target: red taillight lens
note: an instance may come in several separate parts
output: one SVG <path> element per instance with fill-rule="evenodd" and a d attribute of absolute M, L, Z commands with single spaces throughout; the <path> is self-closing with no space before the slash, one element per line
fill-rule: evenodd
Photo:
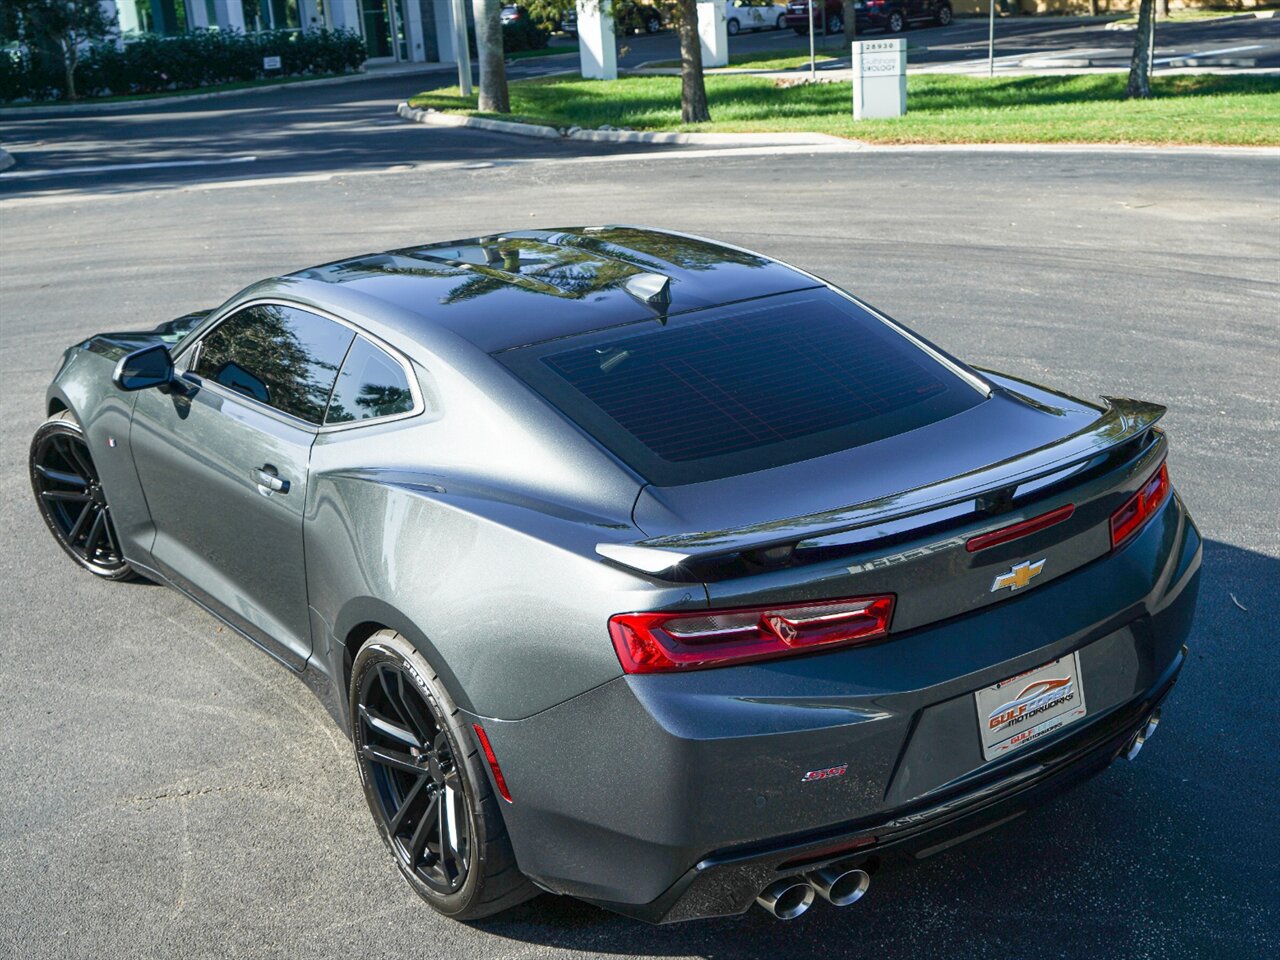
<path fill-rule="evenodd" d="M 779 656 L 818 647 L 872 640 L 887 634 L 894 603 L 893 595 L 778 606 L 680 612 L 616 614 L 609 621 L 610 633 L 621 664 L 626 673 L 652 673 L 704 668 Z"/>
<path fill-rule="evenodd" d="M 1166 463 L 1162 462 L 1158 468 L 1129 500 L 1111 516 L 1110 523 L 1112 547 L 1117 547 L 1134 535 L 1158 509 L 1168 496 L 1170 489 Z"/>

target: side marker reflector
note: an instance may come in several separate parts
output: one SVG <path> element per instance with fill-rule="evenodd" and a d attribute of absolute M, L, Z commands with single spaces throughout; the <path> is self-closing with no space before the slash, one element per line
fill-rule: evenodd
<path fill-rule="evenodd" d="M 476 734 L 482 750 L 493 774 L 495 782 L 500 794 L 506 802 L 512 803 L 513 801 L 504 777 L 486 733 L 479 724 L 473 724 L 473 728 Z"/>

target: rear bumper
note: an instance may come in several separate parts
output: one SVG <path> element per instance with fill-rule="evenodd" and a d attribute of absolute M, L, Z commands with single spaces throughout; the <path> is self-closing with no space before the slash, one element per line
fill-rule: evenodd
<path fill-rule="evenodd" d="M 523 721 L 482 719 L 516 802 L 502 807 L 521 869 L 547 890 L 574 895 L 645 920 L 661 922 L 740 913 L 769 881 L 830 862 L 880 862 L 948 845 L 1019 814 L 1042 797 L 1091 776 L 1119 756 L 1172 686 L 1181 667 L 1197 594 L 1201 545 L 1198 533 L 1176 495 L 1125 548 L 1036 589 L 973 613 L 894 636 L 889 642 L 817 655 L 686 674 L 621 677 Z M 973 691 L 1078 650 L 1088 716 L 999 761 L 983 762 Z M 848 763 L 847 775 L 801 783 L 805 773 Z"/>

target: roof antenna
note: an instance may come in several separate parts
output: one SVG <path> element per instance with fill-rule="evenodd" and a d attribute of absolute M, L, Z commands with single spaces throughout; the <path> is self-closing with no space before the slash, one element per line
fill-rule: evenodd
<path fill-rule="evenodd" d="M 624 281 L 624 289 L 632 296 L 654 309 L 658 314 L 657 320 L 665 326 L 666 320 L 665 312 L 671 301 L 670 292 L 670 277 L 654 273 L 638 273 Z"/>

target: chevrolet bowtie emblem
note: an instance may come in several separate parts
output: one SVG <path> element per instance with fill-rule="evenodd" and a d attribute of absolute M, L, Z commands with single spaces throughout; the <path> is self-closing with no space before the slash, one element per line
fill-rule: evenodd
<path fill-rule="evenodd" d="M 1045 563 L 1045 558 L 1035 561 L 1027 561 L 1014 565 L 1011 570 L 995 577 L 991 587 L 991 593 L 1006 588 L 1016 590 L 1026 586 L 1033 579 L 1041 573 Z"/>

